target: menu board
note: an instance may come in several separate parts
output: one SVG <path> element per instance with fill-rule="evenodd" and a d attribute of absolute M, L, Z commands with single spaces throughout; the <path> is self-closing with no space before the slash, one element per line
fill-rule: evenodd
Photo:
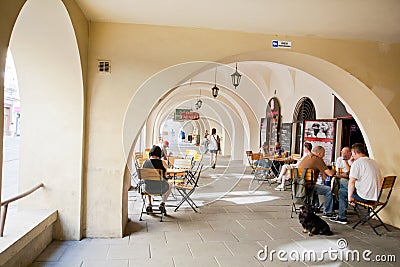
<path fill-rule="evenodd" d="M 292 123 L 283 123 L 282 126 L 280 138 L 280 143 L 282 148 L 284 152 L 288 152 L 289 156 L 291 154 L 291 150 L 292 134 Z"/>

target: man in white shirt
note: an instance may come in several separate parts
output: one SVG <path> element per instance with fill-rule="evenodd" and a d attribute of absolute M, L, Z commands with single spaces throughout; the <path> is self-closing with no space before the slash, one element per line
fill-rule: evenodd
<path fill-rule="evenodd" d="M 357 143 L 353 145 L 351 150 L 352 156 L 355 160 L 351 167 L 349 177 L 348 188 L 342 186 L 339 190 L 339 212 L 337 218 L 330 218 L 331 221 L 343 224 L 347 224 L 346 210 L 348 201 L 352 205 L 354 205 L 354 201 L 373 202 L 377 200 L 379 192 L 379 187 L 381 183 L 381 172 L 377 163 L 372 159 L 366 156 L 366 150 L 364 144 Z"/>
<path fill-rule="evenodd" d="M 344 173 L 349 173 L 351 164 L 352 164 L 354 160 L 352 157 L 351 149 L 348 147 L 346 146 L 342 148 L 341 153 L 341 157 L 338 157 L 336 161 L 336 171 L 339 172 L 339 168 L 341 168 L 342 169 Z"/>

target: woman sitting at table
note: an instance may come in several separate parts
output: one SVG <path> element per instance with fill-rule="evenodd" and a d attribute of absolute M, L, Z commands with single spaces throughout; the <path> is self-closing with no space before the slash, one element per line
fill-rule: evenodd
<path fill-rule="evenodd" d="M 165 177 L 166 169 L 161 158 L 161 148 L 158 146 L 153 146 L 149 153 L 150 159 L 145 161 L 143 164 L 143 168 L 149 168 L 162 170 L 162 174 L 164 178 L 162 182 L 161 190 L 162 194 L 162 201 L 160 205 L 159 204 L 159 209 L 161 212 L 166 214 L 165 204 L 171 192 L 172 185 L 166 181 L 166 175 Z M 153 188 L 157 188 L 159 191 L 160 185 L 158 181 L 144 180 L 145 190 L 154 191 Z M 147 212 L 153 212 L 151 196 L 148 195 L 149 204 L 146 209 Z M 157 184 L 153 183 L 157 181 Z"/>
<path fill-rule="evenodd" d="M 299 160 L 298 160 L 296 164 L 286 165 L 286 164 L 282 166 L 281 171 L 279 175 L 279 177 L 272 179 L 272 182 L 276 182 L 280 183 L 275 189 L 275 190 L 280 191 L 284 191 L 285 186 L 285 182 L 289 179 L 287 171 L 295 167 L 301 162 L 303 158 L 311 153 L 312 148 L 312 144 L 308 142 L 305 142 L 303 148 L 303 157 Z"/>

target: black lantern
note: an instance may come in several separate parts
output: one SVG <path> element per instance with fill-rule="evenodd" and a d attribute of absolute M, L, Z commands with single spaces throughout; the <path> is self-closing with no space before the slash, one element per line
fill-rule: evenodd
<path fill-rule="evenodd" d="M 236 64 L 236 71 L 231 75 L 232 79 L 232 82 L 235 88 L 236 89 L 240 82 L 241 76 L 242 76 L 237 70 L 237 62 Z"/>
<path fill-rule="evenodd" d="M 197 110 L 201 108 L 202 104 L 202 100 L 198 99 L 199 100 L 195 103 L 195 107 Z"/>
<path fill-rule="evenodd" d="M 219 88 L 216 86 L 216 78 L 217 72 L 217 68 L 216 66 L 215 73 L 215 82 L 214 87 L 210 90 L 212 90 L 212 94 L 215 99 L 218 95 Z"/>
<path fill-rule="evenodd" d="M 216 86 L 216 83 L 213 88 L 210 90 L 212 90 L 212 94 L 215 99 L 218 95 L 219 88 Z"/>
<path fill-rule="evenodd" d="M 202 100 L 200 99 L 201 95 L 201 88 L 200 91 L 198 99 L 196 103 L 195 102 L 195 106 L 196 110 L 200 109 L 202 105 Z"/>

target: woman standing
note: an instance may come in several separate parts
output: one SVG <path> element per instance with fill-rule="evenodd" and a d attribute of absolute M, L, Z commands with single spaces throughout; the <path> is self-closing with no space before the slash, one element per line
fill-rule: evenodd
<path fill-rule="evenodd" d="M 210 152 L 210 162 L 211 168 L 215 169 L 216 162 L 217 158 L 218 146 L 218 140 L 219 138 L 217 134 L 216 136 L 216 130 L 214 127 L 211 131 L 211 135 L 209 135 L 208 139 L 209 143 L 208 148 Z"/>

